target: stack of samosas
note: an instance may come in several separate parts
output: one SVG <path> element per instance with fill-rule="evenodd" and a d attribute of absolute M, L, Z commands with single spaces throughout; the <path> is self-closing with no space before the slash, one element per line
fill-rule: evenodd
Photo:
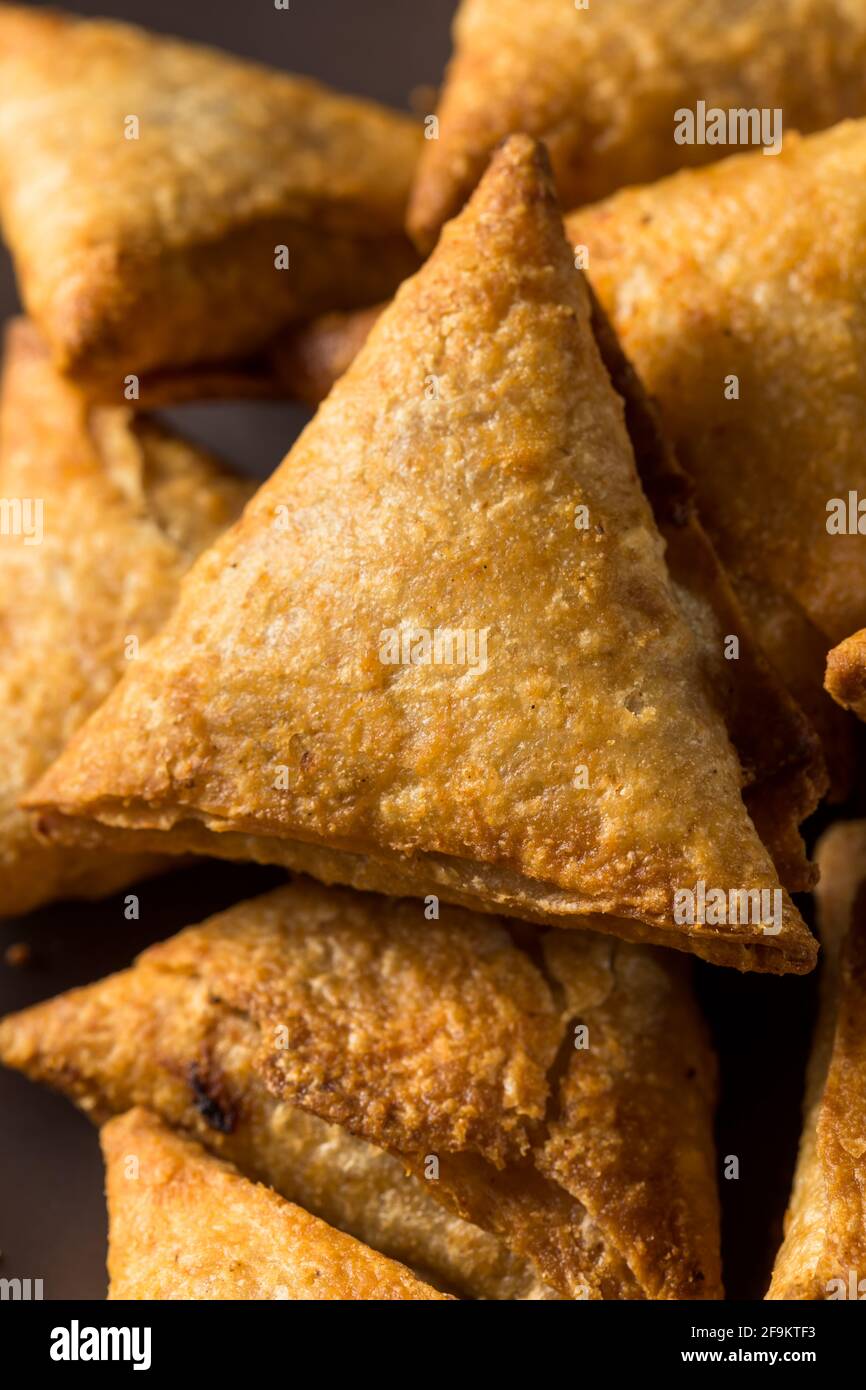
<path fill-rule="evenodd" d="M 866 687 L 866 308 L 866 9 L 847 0 L 462 1 L 438 111 L 424 122 L 216 52 L 113 23 L 0 5 L 0 212 L 26 315 L 7 326 L 0 407 L 0 708 L 0 915 L 109 894 L 197 855 L 276 866 L 287 882 L 149 948 L 127 969 L 0 1022 L 0 1059 L 64 1092 L 103 1128 L 111 1299 L 717 1299 L 723 1297 L 714 1119 L 718 1066 L 686 957 L 745 972 L 821 975 L 822 1004 L 806 1088 L 802 1149 L 768 1298 L 853 1298 L 866 1257 L 866 945 L 866 822 L 837 821 L 810 860 L 802 827 L 821 802 L 850 796 Z M 164 404 L 248 396 L 299 397 L 319 408 L 282 463 L 258 490 L 145 413 Z M 791 896 L 816 889 L 820 947 Z"/>

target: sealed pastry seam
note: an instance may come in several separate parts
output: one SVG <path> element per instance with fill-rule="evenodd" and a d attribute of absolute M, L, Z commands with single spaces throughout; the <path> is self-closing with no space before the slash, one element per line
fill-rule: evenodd
<path fill-rule="evenodd" d="M 128 802 L 119 809 L 112 804 L 89 807 L 87 813 L 97 821 L 63 817 L 62 812 L 40 813 L 34 822 L 37 832 L 51 843 L 56 835 L 63 845 L 120 850 L 131 842 L 127 827 L 132 816 L 136 824 L 134 842 L 151 853 L 172 853 L 181 842 L 186 853 L 210 854 L 280 866 L 293 871 L 314 874 L 320 881 L 377 893 L 441 894 L 450 902 L 473 910 L 515 916 L 540 925 L 582 927 L 611 934 L 623 940 L 688 951 L 716 964 L 775 973 L 809 973 L 815 966 L 817 943 L 806 933 L 786 934 L 801 920 L 788 894 L 781 889 L 783 941 L 768 933 L 762 941 L 751 924 L 727 923 L 723 930 L 709 925 L 673 925 L 664 907 L 655 919 L 621 916 L 622 897 L 605 900 L 578 897 L 549 882 L 532 880 L 501 867 L 440 855 L 419 853 L 409 856 L 370 855 L 311 841 L 293 840 L 277 831 L 268 838 L 257 823 L 253 834 L 215 817 L 190 818 L 188 808 L 180 815 L 153 812 L 147 803 Z"/>

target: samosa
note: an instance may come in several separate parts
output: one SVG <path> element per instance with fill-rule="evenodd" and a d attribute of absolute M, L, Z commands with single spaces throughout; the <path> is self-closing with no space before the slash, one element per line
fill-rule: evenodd
<path fill-rule="evenodd" d="M 145 952 L 131 969 L 0 1022 L 0 1059 L 72 1097 L 98 1123 L 139 1104 L 308 1211 L 461 1296 L 503 1299 L 631 1299 L 714 1298 L 720 1295 L 718 1216 L 712 1129 L 716 1066 L 681 957 L 587 933 L 544 931 L 442 905 L 438 919 L 422 903 L 331 889 L 303 880 L 243 903 Z"/>
<path fill-rule="evenodd" d="M 435 254 L 382 316 L 353 365 L 238 524 L 198 563 L 167 626 L 27 800 L 46 836 L 87 846 L 195 851 L 278 864 L 374 891 L 428 895 L 546 923 L 598 930 L 689 950 L 719 963 L 778 972 L 811 970 L 817 946 L 784 891 L 742 799 L 743 772 L 722 717 L 726 633 L 712 634 L 714 661 L 693 626 L 707 621 L 666 567 L 663 542 L 639 482 L 624 410 L 598 349 L 610 330 L 597 323 L 584 279 L 574 268 L 542 153 L 526 136 L 502 148 L 467 211 L 450 226 Z M 709 563 L 698 542 L 694 569 Z"/>
<path fill-rule="evenodd" d="M 791 131 L 816 131 L 848 117 L 866 114 L 866 11 L 859 0 L 598 0 L 463 0 L 454 23 L 454 54 L 413 187 L 408 224 L 418 244 L 428 250 L 444 222 L 458 211 L 480 178 L 497 143 L 511 132 L 525 131 L 548 145 L 563 207 L 574 207 L 603 198 L 624 185 L 653 181 L 682 167 L 717 160 L 741 140 L 761 144 L 763 162 L 770 164 Z"/>
<path fill-rule="evenodd" d="M 343 97 L 314 82 L 122 24 L 3 4 L 0 8 L 0 213 L 27 311 L 48 343 L 57 367 L 112 403 L 121 403 L 127 390 L 148 388 L 130 377 L 169 377 L 256 354 L 288 322 L 331 309 L 363 305 L 391 292 L 418 262 L 401 227 L 421 135 L 415 120 L 357 98 Z"/>

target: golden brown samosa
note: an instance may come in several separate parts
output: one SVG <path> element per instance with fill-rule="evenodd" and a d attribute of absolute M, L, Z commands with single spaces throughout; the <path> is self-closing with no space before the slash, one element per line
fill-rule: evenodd
<path fill-rule="evenodd" d="M 60 896 L 101 896 L 154 865 L 140 854 L 111 857 L 38 841 L 17 802 L 107 693 L 169 613 L 188 565 L 238 514 L 251 488 L 201 451 L 123 406 L 90 412 L 81 395 L 55 372 L 33 326 L 20 319 L 7 328 L 0 402 L 0 649 L 0 916 L 24 912 Z"/>
<path fill-rule="evenodd" d="M 447 1297 L 419 1280 L 409 1271 L 238 1173 L 231 1165 L 207 1153 L 199 1144 L 177 1134 L 141 1107 L 109 1121 L 100 1134 L 106 1169 L 106 1191 L 109 1219 L 109 1300 L 282 1300 L 297 1301 L 440 1300 Z"/>
<path fill-rule="evenodd" d="M 718 1210 L 712 1132 L 715 1066 L 682 957 L 585 933 L 542 932 L 442 905 L 437 920 L 421 902 L 390 900 L 300 881 L 212 918 L 143 953 L 134 968 L 0 1022 L 1 1060 L 67 1093 L 97 1122 L 141 1104 L 293 1202 L 463 1296 L 504 1299 L 719 1297 Z"/>
<path fill-rule="evenodd" d="M 45 834 L 81 845 L 195 851 L 275 863 L 375 891 L 428 895 L 555 925 L 580 926 L 693 951 L 718 963 L 781 972 L 811 970 L 817 947 L 788 898 L 742 801 L 744 774 L 727 734 L 714 679 L 725 663 L 723 634 L 711 669 L 666 566 L 663 544 L 638 480 L 622 403 L 603 364 L 586 283 L 575 271 L 540 151 L 527 137 L 516 137 L 499 153 L 474 200 L 378 323 L 356 361 L 240 522 L 196 567 L 168 626 L 28 799 Z"/>
<path fill-rule="evenodd" d="M 420 137 L 415 121 L 375 105 L 225 54 L 113 22 L 83 20 L 53 12 L 3 4 L 0 8 L 0 212 L 26 306 L 52 350 L 56 365 L 105 397 L 120 403 L 127 375 L 173 374 L 254 354 L 287 322 L 315 313 L 369 303 L 391 291 L 417 263 L 401 227 Z"/>
<path fill-rule="evenodd" d="M 803 1134 L 785 1226 L 785 1238 L 776 1260 L 768 1298 L 815 1300 L 863 1299 L 866 1295 L 866 1033 L 862 1024 L 866 1013 L 866 822 L 838 823 L 825 833 L 817 852 L 822 877 L 817 891 L 821 940 L 823 945 L 821 1006 L 807 1078 Z"/>
<path fill-rule="evenodd" d="M 409 227 L 419 245 L 428 250 L 443 223 L 457 212 L 479 179 L 497 142 L 510 133 L 524 130 L 548 145 L 563 206 L 573 207 L 602 198 L 624 185 L 652 181 L 683 166 L 706 163 L 730 152 L 730 145 L 714 143 L 717 126 L 725 140 L 758 139 L 770 150 L 791 130 L 814 131 L 866 112 L 866 12 L 860 0 L 591 0 L 463 0 L 454 24 L 454 54 L 438 108 L 438 128 L 426 142 L 410 204 Z M 693 142 L 680 143 L 690 133 L 677 114 L 689 110 L 696 116 Z M 698 102 L 707 110 L 707 140 Z"/>

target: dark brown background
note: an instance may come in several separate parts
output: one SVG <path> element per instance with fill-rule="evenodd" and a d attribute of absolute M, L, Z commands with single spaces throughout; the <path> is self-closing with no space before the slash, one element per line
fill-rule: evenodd
<path fill-rule="evenodd" d="M 814 992 L 813 980 L 750 978 L 699 966 L 699 986 L 723 1056 L 723 1096 L 718 1130 L 720 1161 L 732 1153 L 740 1158 L 740 1180 L 722 1181 L 726 1280 L 731 1297 L 761 1297 L 778 1239 L 799 1129 L 799 1104 Z M 452 0 L 292 0 L 289 12 L 275 10 L 272 0 L 122 0 L 102 0 L 100 4 L 78 3 L 78 11 L 133 20 L 327 81 L 338 87 L 407 108 L 413 88 L 438 82 L 447 56 Z M 105 1295 L 105 1214 L 97 1133 L 67 1102 L 10 1073 L 0 1073 L 0 1276 L 43 1278 L 46 1298 L 99 1299 Z M 141 921 L 124 920 L 121 896 L 98 905 L 75 905 L 49 909 L 20 922 L 0 924 L 0 1014 L 123 967 L 145 945 L 279 880 L 270 872 L 216 863 L 140 886 Z M 293 406 L 227 404 L 173 411 L 173 422 L 247 471 L 263 476 L 279 462 L 308 416 Z M 0 318 L 17 308 L 10 266 L 0 250 Z M 32 945 L 33 961 L 22 969 L 3 964 L 2 948 L 20 940 Z"/>

